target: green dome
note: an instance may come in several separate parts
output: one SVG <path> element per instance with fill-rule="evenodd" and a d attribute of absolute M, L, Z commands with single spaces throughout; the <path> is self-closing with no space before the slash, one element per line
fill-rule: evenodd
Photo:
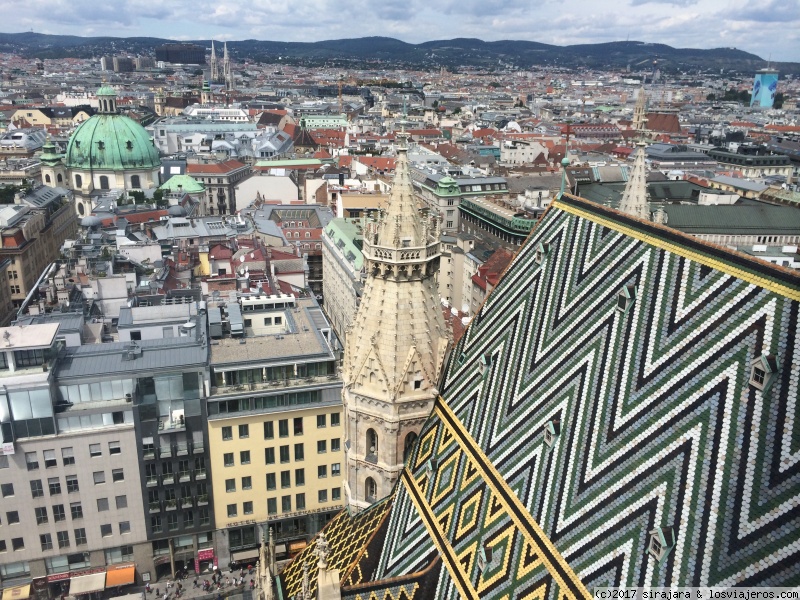
<path fill-rule="evenodd" d="M 112 96 L 116 97 L 116 90 L 110 86 L 105 85 L 97 89 L 96 96 Z"/>
<path fill-rule="evenodd" d="M 151 169 L 160 167 L 159 154 L 145 129 L 130 117 L 113 114 L 97 114 L 80 124 L 69 140 L 65 158 L 65 167 L 76 169 L 96 169 L 118 171 L 140 169 Z"/>
<path fill-rule="evenodd" d="M 182 174 L 184 175 L 174 175 L 158 188 L 162 190 L 173 192 L 181 191 L 188 194 L 199 194 L 205 191 L 204 185 L 188 175 Z"/>

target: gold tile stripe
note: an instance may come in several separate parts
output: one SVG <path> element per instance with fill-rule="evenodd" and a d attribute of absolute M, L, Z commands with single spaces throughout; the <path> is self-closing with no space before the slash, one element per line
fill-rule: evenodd
<path fill-rule="evenodd" d="M 453 424 L 456 428 L 455 436 L 459 444 L 467 455 L 475 456 L 474 465 L 483 475 L 488 470 L 504 489 L 505 494 L 497 493 L 492 487 L 487 476 L 482 477 L 486 484 L 492 491 L 528 542 L 535 549 L 539 549 L 539 544 L 529 536 L 529 528 L 541 539 L 549 552 L 559 564 L 560 570 L 554 567 L 542 552 L 537 552 L 550 574 L 558 584 L 564 595 L 567 599 L 573 596 L 566 592 L 572 587 L 580 592 L 585 599 L 592 598 L 588 591 L 569 565 L 544 532 L 531 516 L 529 512 L 477 444 L 458 418 L 451 410 L 440 395 L 434 409 L 434 414 L 449 424 Z M 558 572 L 562 570 L 569 578 L 571 586 L 567 585 Z M 510 498 L 514 505 L 513 509 L 506 503 L 506 498 Z M 519 515 L 524 515 L 526 519 L 525 524 L 520 520 Z"/>
<path fill-rule="evenodd" d="M 662 249 L 733 276 L 745 281 L 796 301 L 800 301 L 800 288 L 790 286 L 741 268 L 719 259 L 714 258 L 696 250 L 690 249 L 630 226 L 624 225 L 613 219 L 604 217 L 592 212 L 556 200 L 551 204 L 560 210 L 583 218 L 651 245 Z"/>
<path fill-rule="evenodd" d="M 419 500 L 421 497 L 424 501 L 424 496 L 407 468 L 402 471 L 402 482 L 406 486 L 408 493 L 429 533 L 430 537 L 439 551 L 444 563 L 450 572 L 452 580 L 458 589 L 461 598 L 479 599 L 476 591 L 472 588 L 470 578 L 463 570 L 454 550 L 441 528 L 435 515 L 427 503 Z M 470 583 L 470 587 L 466 590 L 462 582 Z"/>

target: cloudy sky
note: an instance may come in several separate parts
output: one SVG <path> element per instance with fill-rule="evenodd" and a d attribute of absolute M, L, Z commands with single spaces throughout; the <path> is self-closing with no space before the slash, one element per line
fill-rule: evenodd
<path fill-rule="evenodd" d="M 80 35 L 151 36 L 179 39 L 214 39 L 225 40 L 253 39 L 292 41 L 310 41 L 379 35 L 393 37 L 409 42 L 472 36 L 486 40 L 523 39 L 562 45 L 631 39 L 694 48 L 735 47 L 778 61 L 800 61 L 800 0 L 440 0 L 436 3 L 425 0 L 28 0 L 0 0 L 4 23 L 0 27 L 5 32 L 27 31 Z"/>

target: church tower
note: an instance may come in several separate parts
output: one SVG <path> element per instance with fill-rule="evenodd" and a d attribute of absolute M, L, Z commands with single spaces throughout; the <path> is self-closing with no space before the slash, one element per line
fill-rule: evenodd
<path fill-rule="evenodd" d="M 389 494 L 402 470 L 406 454 L 413 444 L 439 393 L 438 384 L 449 342 L 437 289 L 436 279 L 440 261 L 439 224 L 437 217 L 420 210 L 414 197 L 407 156 L 407 133 L 397 135 L 399 143 L 394 181 L 387 208 L 376 219 L 368 220 L 364 230 L 363 250 L 367 277 L 361 303 L 346 340 L 343 364 L 346 470 L 345 492 L 350 510 L 357 512 Z"/>
<path fill-rule="evenodd" d="M 209 79 L 211 83 L 217 83 L 219 80 L 219 68 L 218 61 L 215 52 L 214 40 L 211 40 L 210 72 Z"/>
<path fill-rule="evenodd" d="M 229 91 L 233 90 L 233 79 L 231 70 L 231 66 L 227 46 L 227 41 L 224 44 L 223 68 L 223 72 L 225 82 L 226 90 Z"/>
<path fill-rule="evenodd" d="M 644 86 L 641 86 L 634 109 L 633 126 L 639 137 L 634 155 L 634 161 L 629 173 L 628 180 L 620 202 L 619 210 L 632 216 L 645 220 L 650 219 L 650 211 L 648 199 L 647 183 L 646 154 L 645 150 L 646 146 L 644 139 L 647 134 L 646 125 L 646 95 Z"/>

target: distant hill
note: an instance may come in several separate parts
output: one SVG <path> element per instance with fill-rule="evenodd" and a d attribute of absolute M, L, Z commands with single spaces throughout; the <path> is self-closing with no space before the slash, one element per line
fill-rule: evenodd
<path fill-rule="evenodd" d="M 266 62 L 345 65 L 365 65 L 378 62 L 391 65 L 436 68 L 443 66 L 450 68 L 473 66 L 499 70 L 508 66 L 519 68 L 547 65 L 574 68 L 624 68 L 630 65 L 633 71 L 651 67 L 655 60 L 663 72 L 710 70 L 737 71 L 748 74 L 765 66 L 765 61 L 756 55 L 732 48 L 702 49 L 676 48 L 666 45 L 633 41 L 559 46 L 530 41 L 508 40 L 488 42 L 477 39 L 461 38 L 412 44 L 388 37 L 367 37 L 351 39 L 329 40 L 309 43 L 249 40 L 227 42 L 229 50 L 235 58 Z M 22 33 L 0 33 L 0 52 L 14 52 L 28 57 L 51 58 L 77 57 L 82 58 L 98 57 L 104 54 L 129 53 L 143 55 L 152 54 L 154 47 L 174 40 L 144 37 L 120 38 L 53 35 L 26 32 Z M 800 63 L 773 63 L 783 74 L 800 73 Z M 210 48 L 210 40 L 197 40 L 193 42 Z"/>

